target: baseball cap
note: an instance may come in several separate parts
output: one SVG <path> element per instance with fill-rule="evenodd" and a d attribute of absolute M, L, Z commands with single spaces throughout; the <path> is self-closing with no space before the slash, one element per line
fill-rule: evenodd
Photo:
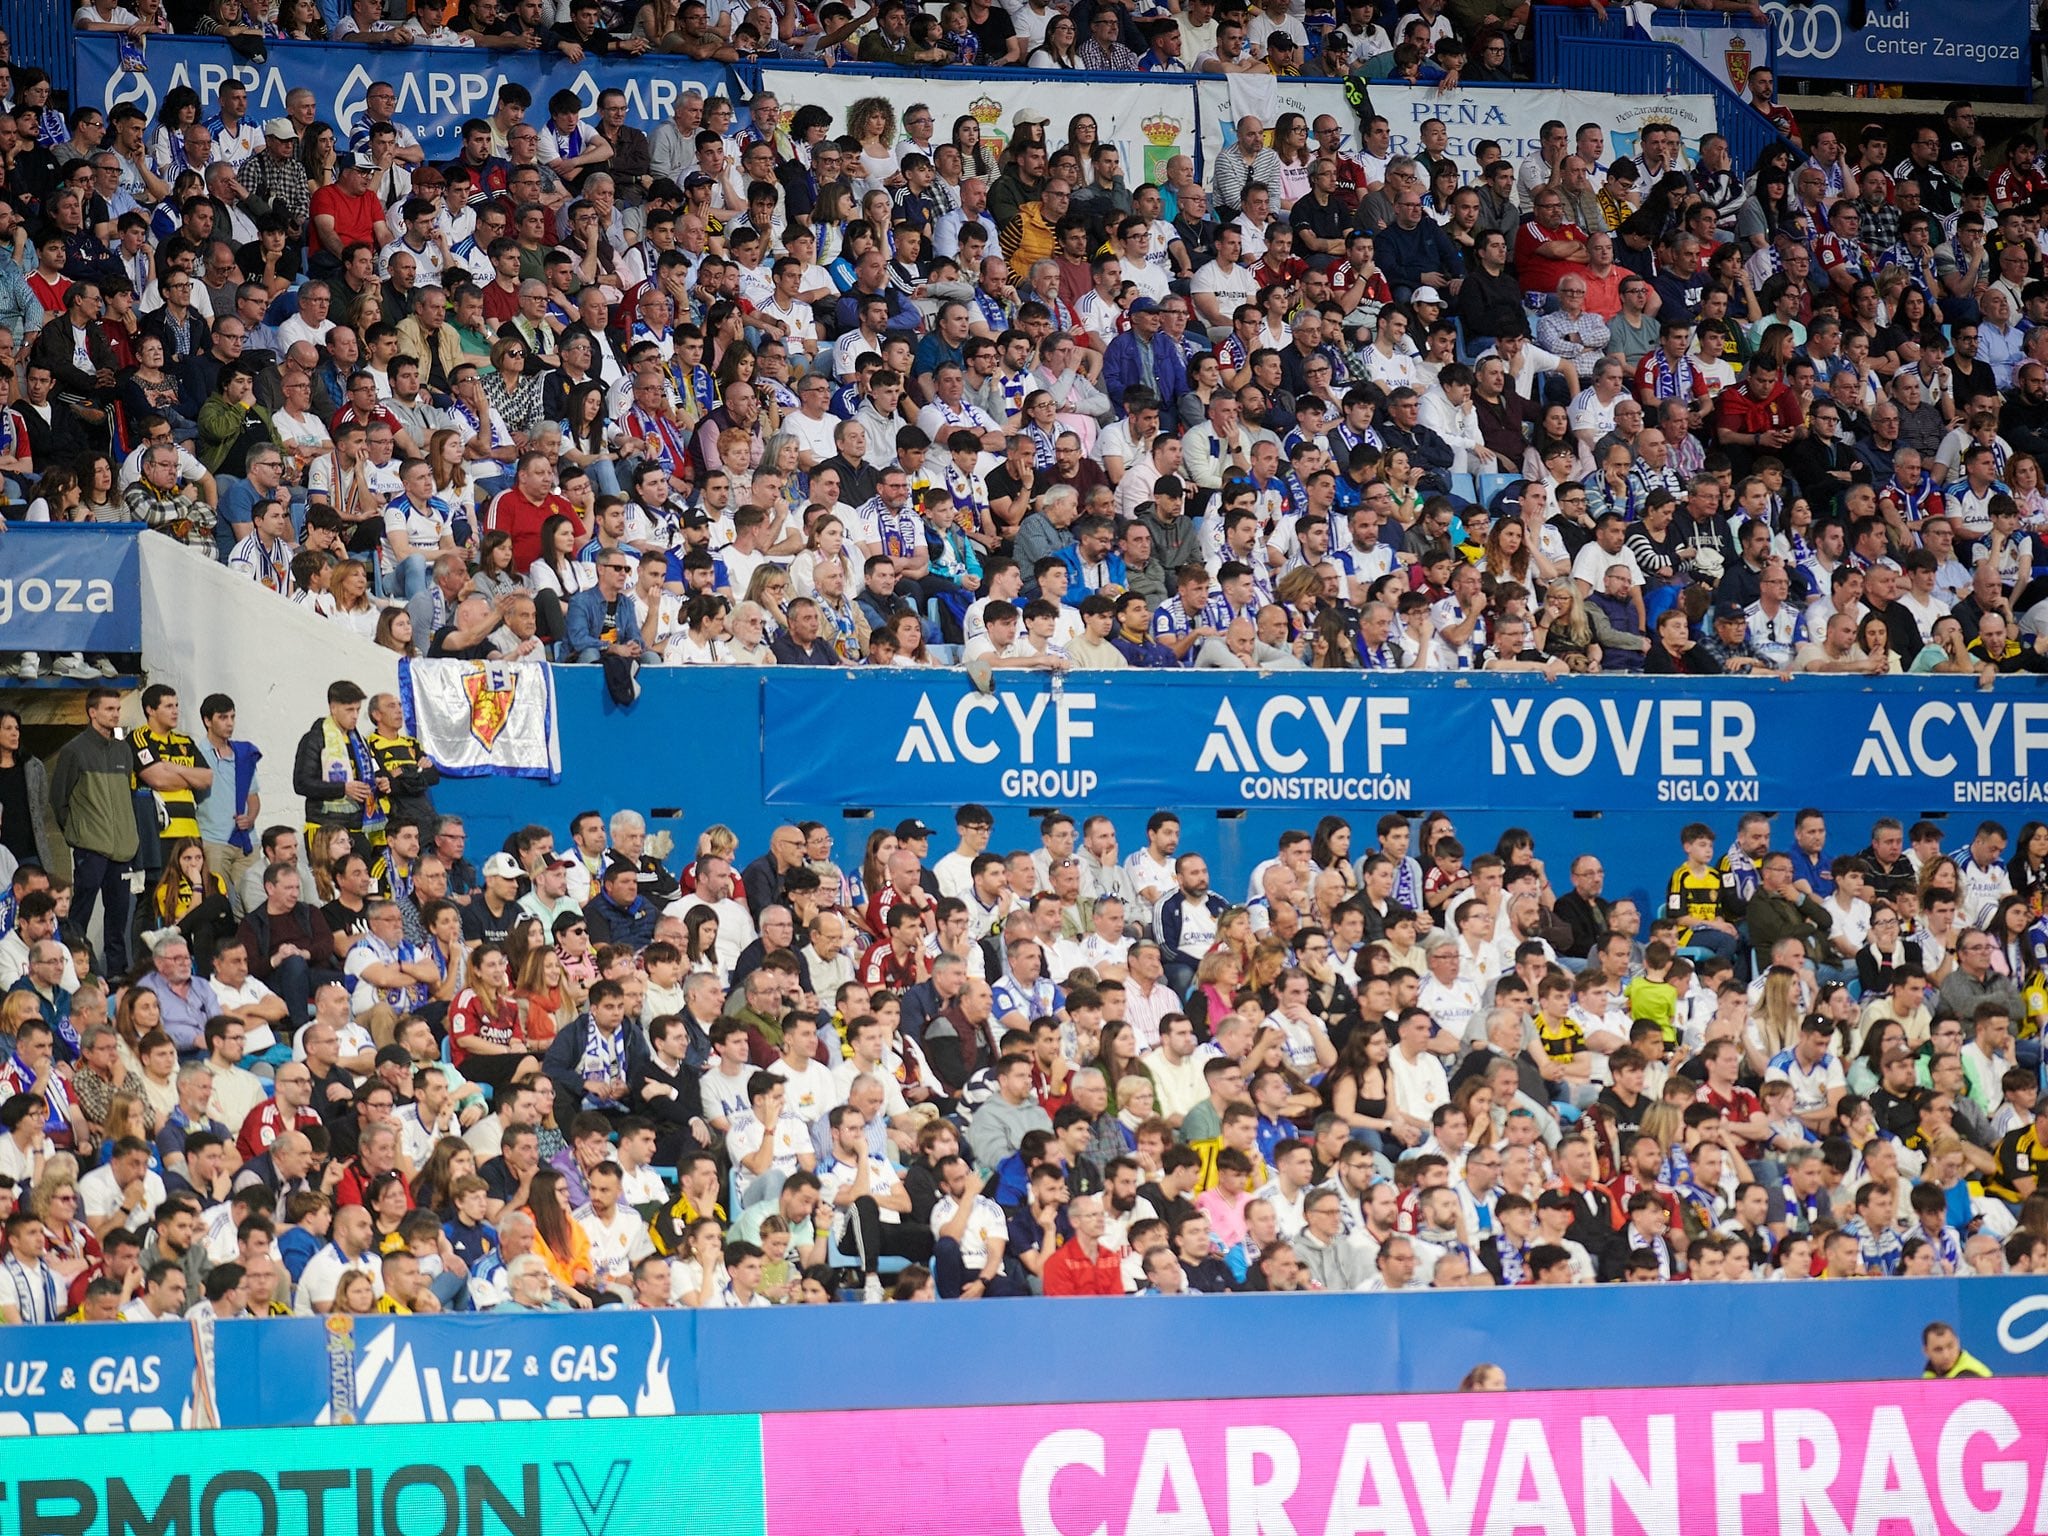
<path fill-rule="evenodd" d="M 1943 147 L 1940 158 L 1945 159 L 1960 157 L 1967 158 L 1971 152 L 1967 144 L 1959 140 L 1949 140 Z"/>
<path fill-rule="evenodd" d="M 1046 113 L 1037 109 L 1027 107 L 1016 112 L 1012 119 L 1014 126 L 1021 127 L 1036 125 L 1044 125 L 1050 122 Z"/>
<path fill-rule="evenodd" d="M 341 160 L 341 169 L 352 168 L 368 172 L 374 168 L 374 162 L 370 155 L 359 153 Z"/>
<path fill-rule="evenodd" d="M 1161 475 L 1153 487 L 1154 497 L 1176 497 L 1185 496 L 1185 485 L 1177 475 Z"/>
<path fill-rule="evenodd" d="M 1157 313 L 1160 309 L 1160 305 L 1156 300 L 1148 296 L 1141 296 L 1131 304 L 1128 313 L 1132 314 L 1149 313 Z"/>
<path fill-rule="evenodd" d="M 481 871 L 484 876 L 513 880 L 520 879 L 522 872 L 516 860 L 509 853 L 499 852 L 485 861 Z"/>
<path fill-rule="evenodd" d="M 1722 622 L 1734 620 L 1746 620 L 1746 611 L 1741 605 L 1731 602 L 1723 602 L 1715 605 L 1713 615 L 1715 622 Z"/>
<path fill-rule="evenodd" d="M 546 861 L 546 868 L 552 870 L 566 870 L 575 866 L 576 860 L 564 854 L 558 853 Z"/>
<path fill-rule="evenodd" d="M 1913 1054 L 1905 1049 L 1895 1047 L 1885 1052 L 1881 1059 L 1881 1067 L 1887 1067 L 1902 1062 L 1909 1062 L 1914 1059 Z"/>
<path fill-rule="evenodd" d="M 692 171 L 684 177 L 683 187 L 685 191 L 692 190 L 701 186 L 711 186 L 715 185 L 713 178 L 706 174 L 698 171 Z"/>
<path fill-rule="evenodd" d="M 1322 47 L 1325 52 L 1336 51 L 1348 52 L 1352 46 L 1352 39 L 1343 28 L 1333 28 L 1324 35 Z"/>
<path fill-rule="evenodd" d="M 1445 301 L 1432 285 L 1425 285 L 1414 290 L 1411 295 L 1410 303 L 1428 303 L 1442 305 Z"/>
<path fill-rule="evenodd" d="M 1292 35 L 1284 32 L 1275 32 L 1269 38 L 1267 44 L 1269 51 L 1295 51 L 1298 45 Z"/>
<path fill-rule="evenodd" d="M 707 528 L 712 524 L 708 515 L 700 509 L 694 508 L 683 514 L 680 520 L 681 526 L 685 528 Z"/>
<path fill-rule="evenodd" d="M 281 116 L 266 121 L 262 127 L 266 138 L 294 140 L 298 137 L 297 127 L 290 118 Z"/>
<path fill-rule="evenodd" d="M 900 840 L 915 838 L 928 838 L 933 835 L 933 829 L 919 818 L 909 818 L 899 823 L 895 829 L 895 835 Z"/>
<path fill-rule="evenodd" d="M 409 1067 L 413 1065 L 409 1052 L 404 1047 L 393 1043 L 380 1048 L 375 1057 L 375 1064 L 379 1066 L 388 1064 Z"/>

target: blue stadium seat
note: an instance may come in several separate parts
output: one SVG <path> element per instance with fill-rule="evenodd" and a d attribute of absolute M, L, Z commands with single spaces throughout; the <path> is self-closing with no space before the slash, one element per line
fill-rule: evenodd
<path fill-rule="evenodd" d="M 1478 477 L 1478 498 L 1490 507 L 1493 499 L 1505 486 L 1522 477 L 1514 474 L 1494 473 L 1485 473 Z"/>
<path fill-rule="evenodd" d="M 1475 502 L 1480 500 L 1477 483 L 1473 475 L 1464 471 L 1450 475 L 1450 486 L 1451 494 L 1468 502 Z"/>

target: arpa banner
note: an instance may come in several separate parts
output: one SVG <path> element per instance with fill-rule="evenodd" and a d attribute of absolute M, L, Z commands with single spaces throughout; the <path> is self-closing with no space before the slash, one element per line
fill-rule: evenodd
<path fill-rule="evenodd" d="M 552 668 L 540 661 L 510 662 L 407 658 L 400 663 L 400 697 L 407 731 L 419 741 L 424 755 L 451 778 L 497 775 L 554 780 L 560 778 L 561 760 Z"/>
<path fill-rule="evenodd" d="M 763 1416 L 768 1536 L 856 1530 L 870 1536 L 1251 1536 L 1413 1536 L 1419 1532 L 1601 1532 L 1616 1536 L 1681 1536 L 1681 1532 L 1912 1532 L 1919 1536 L 1974 1536 L 2040 1529 L 2048 1403 L 2039 1381 L 1961 1380 L 1888 1384 L 1107 1404 Z"/>
<path fill-rule="evenodd" d="M 1514 86 L 1471 86 L 1448 90 L 1375 81 L 1370 88 L 1373 111 L 1388 119 L 1392 155 L 1421 154 L 1421 125 L 1430 120 L 1442 121 L 1448 133 L 1446 152 L 1469 182 L 1479 174 L 1473 147 L 1486 140 L 1497 142 L 1506 158 L 1517 163 L 1539 149 L 1541 124 L 1549 120 L 1603 125 L 1609 157 L 1635 153 L 1643 126 L 1654 121 L 1679 128 L 1684 143 L 1695 151 L 1702 136 L 1716 129 L 1713 99 L 1703 95 L 1634 96 Z M 1196 76 L 1204 155 L 1212 157 L 1235 143 L 1237 122 L 1246 115 L 1258 118 L 1268 137 L 1279 115 L 1299 111 L 1312 125 L 1319 114 L 1329 113 L 1343 128 L 1342 147 L 1355 153 L 1358 146 L 1358 114 L 1346 100 L 1344 86 L 1338 81 L 1247 74 Z"/>
<path fill-rule="evenodd" d="M 1777 62 L 1782 78 L 2025 87 L 2028 83 L 2029 38 L 2033 6 L 2026 0 L 1865 0 L 1767 0 L 1762 8 L 1777 28 Z"/>
<path fill-rule="evenodd" d="M 1233 807 L 1303 802 L 1388 810 L 1425 803 L 1476 811 L 1506 804 L 1558 811 L 1803 804 L 2003 807 L 2048 802 L 2048 692 L 2022 682 L 1990 692 L 1948 680 L 1703 682 L 1677 694 L 1653 678 L 1575 678 L 1556 683 L 1464 673 L 1419 676 L 1322 672 L 1078 673 L 1057 679 L 1001 675 L 986 694 L 959 673 L 774 671 L 763 677 L 763 795 L 768 804 L 939 805 L 977 803 Z"/>
<path fill-rule="evenodd" d="M 142 649 L 138 538 L 148 534 L 144 526 L 17 522 L 0 523 L 0 629 L 9 651 L 135 653 Z"/>
<path fill-rule="evenodd" d="M 148 1323 L 97 1323 L 68 1326 L 49 1325 L 0 1329 L 0 1437 L 85 1434 L 209 1427 L 215 1422 L 210 1393 L 190 1324 L 179 1319 Z"/>
<path fill-rule="evenodd" d="M 615 87 L 626 94 L 628 124 L 649 133 L 672 117 L 676 99 L 686 90 L 740 97 L 741 79 L 727 66 L 671 56 L 572 63 L 558 54 L 454 47 L 404 48 L 341 43 L 269 42 L 261 63 L 240 56 L 223 39 L 153 35 L 147 42 L 142 71 L 122 67 L 116 33 L 80 33 L 75 44 L 81 102 L 111 110 L 132 100 L 153 124 L 165 93 L 179 85 L 193 88 L 211 113 L 222 81 L 232 75 L 248 88 L 247 116 L 257 122 L 285 115 L 286 92 L 303 86 L 315 92 L 317 117 L 345 135 L 355 127 L 372 81 L 389 82 L 398 92 L 395 116 L 437 160 L 455 157 L 464 120 L 488 116 L 501 83 L 518 83 L 533 96 L 528 121 L 540 123 L 553 93 L 568 88 L 581 99 L 584 118 L 595 120 L 598 91 Z M 92 81 L 102 81 L 97 102 L 87 96 Z"/>
<path fill-rule="evenodd" d="M 800 105 L 820 106 L 833 115 L 832 132 L 858 134 L 860 128 L 848 121 L 848 107 L 866 98 L 885 98 L 900 122 L 911 102 L 925 103 L 933 112 L 935 144 L 950 143 L 953 122 L 964 115 L 979 123 L 980 141 L 997 154 L 1014 133 L 1016 114 L 1028 107 L 1051 118 L 1053 143 L 1064 142 L 1070 118 L 1084 113 L 1095 118 L 1100 139 L 1119 148 L 1126 183 L 1164 182 L 1166 161 L 1175 154 L 1195 154 L 1197 133 L 1194 92 L 1183 77 L 1091 75 L 1078 83 L 1065 83 L 1058 74 L 1012 70 L 975 70 L 957 81 L 947 74 L 916 78 L 895 70 L 868 71 L 849 65 L 830 70 L 766 63 L 761 66 L 762 88 L 775 91 L 786 122 Z"/>

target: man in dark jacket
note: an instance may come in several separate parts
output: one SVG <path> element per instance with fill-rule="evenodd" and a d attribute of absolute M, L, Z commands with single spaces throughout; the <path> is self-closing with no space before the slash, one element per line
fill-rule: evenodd
<path fill-rule="evenodd" d="M 331 683 L 327 691 L 328 713 L 301 737 L 294 759 L 293 790 L 305 799 L 305 822 L 310 828 L 342 827 L 360 835 L 365 824 L 365 808 L 391 789 L 389 778 L 377 770 L 375 756 L 357 727 L 365 697 L 362 688 L 344 678 Z"/>
<path fill-rule="evenodd" d="M 817 604 L 809 598 L 800 597 L 790 600 L 786 610 L 788 627 L 776 636 L 771 646 L 777 665 L 836 667 L 856 658 L 841 658 L 832 645 L 821 638 L 821 619 Z"/>
<path fill-rule="evenodd" d="M 89 689 L 86 700 L 87 725 L 62 747 L 50 771 L 49 798 L 56 824 L 74 855 L 74 904 L 70 920 L 75 933 L 86 933 L 96 907 L 104 900 L 104 974 L 118 978 L 127 971 L 127 927 L 132 898 L 128 877 L 138 850 L 139 836 L 129 785 L 136 764 L 133 748 L 119 727 L 121 696 L 115 689 Z"/>
<path fill-rule="evenodd" d="M 657 917 L 655 906 L 639 894 L 637 873 L 631 865 L 620 863 L 607 868 L 601 890 L 583 910 L 593 944 L 623 944 L 639 951 L 651 941 Z"/>
<path fill-rule="evenodd" d="M 555 1086 L 558 1104 L 612 1116 L 622 1116 L 629 1111 L 630 1083 L 644 1078 L 651 1054 L 637 1022 L 627 1020 L 625 989 L 616 981 L 602 980 L 592 986 L 587 1011 L 559 1032 L 543 1057 L 542 1071 Z"/>

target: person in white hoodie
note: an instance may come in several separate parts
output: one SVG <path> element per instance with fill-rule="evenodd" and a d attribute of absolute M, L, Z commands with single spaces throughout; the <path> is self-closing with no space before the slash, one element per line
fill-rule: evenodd
<path fill-rule="evenodd" d="M 1419 424 L 1436 432 L 1455 452 L 1451 473 L 1495 473 L 1507 468 L 1484 443 L 1473 402 L 1475 376 L 1468 366 L 1451 362 L 1439 371 L 1436 384 L 1423 395 L 1420 406 Z"/>

